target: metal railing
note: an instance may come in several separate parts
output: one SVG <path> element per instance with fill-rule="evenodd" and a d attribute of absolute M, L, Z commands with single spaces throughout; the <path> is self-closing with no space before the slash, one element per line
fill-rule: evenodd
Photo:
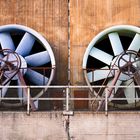
<path fill-rule="evenodd" d="M 108 112 L 108 105 L 110 98 L 109 99 L 106 93 L 105 96 L 106 97 L 97 97 L 81 98 L 75 98 L 70 96 L 71 94 L 71 89 L 88 89 L 92 87 L 93 89 L 98 88 L 106 88 L 110 87 L 117 88 L 140 88 L 140 86 L 66 86 L 63 85 L 59 86 L 0 86 L 1 90 L 3 87 L 8 88 L 26 88 L 27 90 L 27 114 L 29 115 L 31 110 L 30 107 L 30 102 L 33 100 L 51 100 L 49 101 L 56 100 L 65 101 L 65 110 L 63 110 L 63 114 L 66 115 L 73 115 L 73 111 L 70 108 L 70 102 L 73 101 L 78 100 L 78 101 L 82 100 L 87 101 L 97 101 L 104 100 L 105 104 L 105 113 L 107 116 Z M 46 89 L 44 88 L 51 89 L 62 89 L 64 90 L 65 88 L 65 97 L 61 98 L 60 97 L 56 98 L 48 98 L 50 97 L 44 98 L 34 98 L 36 97 L 31 98 L 30 95 L 30 90 L 31 88 L 36 89 L 34 88 L 39 88 Z M 111 98 L 111 100 L 140 100 L 140 98 L 139 97 L 131 98 L 113 98 L 115 97 Z M 17 100 L 22 99 L 23 101 L 23 98 L 5 97 L 0 97 L 0 101 L 3 100 Z"/>

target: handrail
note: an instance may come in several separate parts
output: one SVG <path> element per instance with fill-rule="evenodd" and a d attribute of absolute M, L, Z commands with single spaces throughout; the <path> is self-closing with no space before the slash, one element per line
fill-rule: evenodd
<path fill-rule="evenodd" d="M 65 101 L 66 108 L 65 111 L 68 112 L 70 111 L 69 104 L 70 101 L 80 100 L 87 101 L 97 100 L 98 101 L 102 99 L 106 100 L 105 101 L 105 112 L 106 116 L 108 112 L 108 105 L 109 99 L 106 95 L 105 93 L 105 97 L 100 97 L 94 98 L 96 97 L 82 98 L 78 98 L 70 97 L 70 89 L 78 89 L 76 88 L 85 89 L 89 89 L 89 87 L 96 88 L 102 87 L 107 88 L 107 87 L 122 88 L 140 88 L 140 86 L 89 86 L 85 85 L 81 86 L 73 85 L 52 85 L 50 86 L 0 86 L 1 89 L 5 87 L 10 88 L 27 88 L 27 114 L 29 115 L 31 110 L 30 109 L 30 101 L 33 100 L 60 100 Z M 33 97 L 31 99 L 30 94 L 30 89 L 33 88 L 47 88 L 45 87 L 49 88 L 58 89 L 65 89 L 65 94 L 66 96 L 62 98 L 63 97 L 59 98 L 60 97 L 56 98 L 40 98 L 42 97 L 37 98 Z M 117 98 L 114 97 L 110 99 L 113 100 L 140 100 L 140 98 L 139 97 L 133 98 Z M 9 98 L 5 97 L 0 97 L 0 100 L 15 100 L 24 99 L 22 98 L 17 98 L 13 97 Z M 69 113 L 68 114 L 69 116 Z"/>

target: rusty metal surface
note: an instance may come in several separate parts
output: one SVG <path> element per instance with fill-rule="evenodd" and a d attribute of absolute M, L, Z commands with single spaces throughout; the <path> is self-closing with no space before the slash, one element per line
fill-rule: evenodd
<path fill-rule="evenodd" d="M 83 84 L 84 80 L 81 68 L 82 61 L 85 50 L 88 44 L 95 35 L 104 29 L 113 25 L 122 24 L 130 24 L 138 26 L 140 17 L 140 4 L 139 0 L 135 0 L 133 1 L 129 0 L 125 1 L 120 0 L 116 1 L 112 0 L 105 0 L 107 1 L 102 0 L 98 1 L 99 0 L 70 0 L 70 30 L 71 52 L 71 84 Z M 8 0 L 10 1 L 1 0 L 0 3 L 1 6 L 0 11 L 0 25 L 13 23 L 22 24 L 30 27 L 36 30 L 46 37 L 49 42 L 53 47 L 55 54 L 57 62 L 57 71 L 55 82 L 61 84 L 66 83 L 67 79 L 67 65 L 68 49 L 67 47 L 68 37 L 67 33 L 68 29 L 68 5 L 67 7 L 68 1 L 66 0 L 58 0 L 60 1 L 52 0 L 32 0 L 28 1 L 22 0 Z"/>
<path fill-rule="evenodd" d="M 83 75 L 82 66 L 82 61 L 85 50 L 89 43 L 95 35 L 104 29 L 113 25 L 122 24 L 130 24 L 134 25 L 139 26 L 140 20 L 140 4 L 139 0 L 129 0 L 125 1 L 119 0 L 75 0 L 70 0 L 70 53 L 71 77 L 70 81 L 72 85 L 85 85 L 85 80 Z M 0 3 L 1 7 L 0 8 L 0 25 L 15 23 L 20 24 L 31 27 L 43 35 L 48 41 L 51 45 L 53 49 L 56 58 L 56 62 L 57 66 L 56 73 L 53 83 L 58 85 L 67 84 L 68 82 L 68 75 L 67 71 L 68 65 L 68 4 L 68 0 L 29 0 L 31 1 L 23 0 L 1 0 Z"/>
<path fill-rule="evenodd" d="M 68 31 L 67 16 L 67 0 L 29 0 L 31 1 L 23 0 L 1 0 L 0 3 L 1 7 L 0 8 L 0 25 L 11 24 L 21 24 L 32 28 L 37 31 L 45 37 L 48 41 L 52 47 L 53 51 L 56 58 L 57 68 L 55 77 L 54 82 L 56 84 L 66 84 L 67 82 L 67 65 L 68 49 L 67 44 L 68 40 L 67 29 Z"/>
<path fill-rule="evenodd" d="M 138 0 L 123 0 L 125 1 L 119 0 L 71 0 L 70 3 L 70 17 L 71 21 L 70 26 L 71 34 L 70 38 L 71 42 L 71 83 L 73 84 L 84 83 L 83 73 L 82 69 L 81 69 L 83 56 L 86 48 L 92 39 L 93 38 L 100 32 L 104 29 L 110 27 L 114 25 L 125 24 L 129 24 L 139 26 L 140 20 L 140 1 Z"/>
<path fill-rule="evenodd" d="M 89 108 L 88 105 L 88 101 L 83 101 L 85 100 L 77 101 L 79 100 L 75 101 L 74 102 L 74 109 L 77 110 L 87 110 Z M 80 90 L 75 90 L 74 93 L 74 98 L 88 98 L 88 91 L 86 90 L 87 91 L 83 90 L 84 91 Z"/>

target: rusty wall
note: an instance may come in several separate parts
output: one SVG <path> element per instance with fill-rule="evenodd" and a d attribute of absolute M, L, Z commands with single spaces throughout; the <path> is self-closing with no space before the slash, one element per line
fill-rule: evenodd
<path fill-rule="evenodd" d="M 104 29 L 109 27 L 113 25 L 124 24 L 129 24 L 139 26 L 140 22 L 140 1 L 138 0 L 86 0 L 28 0 L 0 0 L 0 25 L 11 24 L 21 24 L 30 27 L 34 29 L 44 36 L 48 41 L 52 47 L 56 60 L 57 67 L 56 70 L 56 74 L 54 79 L 53 84 L 62 85 L 68 83 L 68 2 L 70 2 L 70 47 L 70 81 L 72 85 L 86 85 L 84 78 L 82 68 L 82 62 L 84 53 L 89 43 L 92 39 L 97 34 Z M 80 94 L 80 91 L 77 92 Z"/>
<path fill-rule="evenodd" d="M 104 0 L 70 0 L 70 36 L 71 54 L 70 56 L 71 60 L 70 65 L 71 63 L 71 83 L 75 85 L 84 84 L 84 80 L 82 71 L 81 66 L 82 68 L 82 61 L 85 50 L 89 43 L 95 35 L 104 29 L 113 25 L 124 24 L 130 24 L 134 25 L 139 26 L 140 22 L 140 1 L 138 0 Z M 0 8 L 0 25 L 9 24 L 14 24 L 12 23 L 20 24 L 31 27 L 43 35 L 49 42 L 52 47 L 55 54 L 57 65 L 55 84 L 62 84 L 67 83 L 67 70 L 68 60 L 67 62 L 68 54 L 68 0 L 29 0 L 31 1 L 25 0 L 1 0 L 0 3 L 1 7 Z"/>
<path fill-rule="evenodd" d="M 37 31 L 45 37 L 48 41 L 52 47 L 54 54 L 56 58 L 57 67 L 56 72 L 54 83 L 57 84 L 66 84 L 67 82 L 67 63 L 68 51 L 67 43 L 68 37 L 67 32 L 68 28 L 67 19 L 67 0 L 0 0 L 0 25 L 11 24 L 21 24 L 32 28 Z"/>
<path fill-rule="evenodd" d="M 140 1 L 138 0 L 70 0 L 70 28 L 71 54 L 71 83 L 75 85 L 81 85 L 85 84 L 85 81 L 83 77 L 82 66 L 82 61 L 84 53 L 86 48 L 94 36 L 103 30 L 104 29 L 109 27 L 113 25 L 125 24 L 129 24 L 139 26 L 140 24 Z"/>

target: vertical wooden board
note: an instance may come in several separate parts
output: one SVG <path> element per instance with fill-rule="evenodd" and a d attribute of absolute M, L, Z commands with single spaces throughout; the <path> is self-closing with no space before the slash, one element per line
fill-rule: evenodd
<path fill-rule="evenodd" d="M 140 4 L 139 0 L 110 0 L 70 0 L 70 38 L 71 50 L 70 48 L 71 54 L 70 58 L 71 60 L 71 82 L 73 85 L 76 84 L 79 79 L 84 80 L 84 78 L 79 77 L 83 77 L 82 66 L 83 56 L 86 48 L 92 39 L 93 38 L 100 32 L 106 28 L 110 27 L 114 25 L 125 24 L 129 24 L 139 26 L 140 22 Z M 78 57 L 79 57 L 78 53 L 75 57 L 76 52 L 81 53 L 80 58 L 75 59 L 73 58 Z M 79 83 L 83 83 L 85 81 L 79 81 Z M 80 75 L 78 77 L 74 76 L 76 75 Z M 79 47 L 81 49 L 75 49 Z M 75 62 L 74 60 L 78 61 L 79 62 Z M 76 50 L 80 50 L 81 51 L 76 51 Z"/>
<path fill-rule="evenodd" d="M 68 62 L 67 64 L 68 56 L 68 49 L 67 45 L 68 39 L 68 22 L 67 18 L 68 13 L 67 4 L 67 0 L 0 0 L 0 25 L 11 24 L 21 24 L 32 28 L 44 36 L 48 41 L 52 47 L 54 54 L 56 58 L 57 67 L 55 76 L 54 80 L 54 84 L 67 84 L 67 70 Z"/>

